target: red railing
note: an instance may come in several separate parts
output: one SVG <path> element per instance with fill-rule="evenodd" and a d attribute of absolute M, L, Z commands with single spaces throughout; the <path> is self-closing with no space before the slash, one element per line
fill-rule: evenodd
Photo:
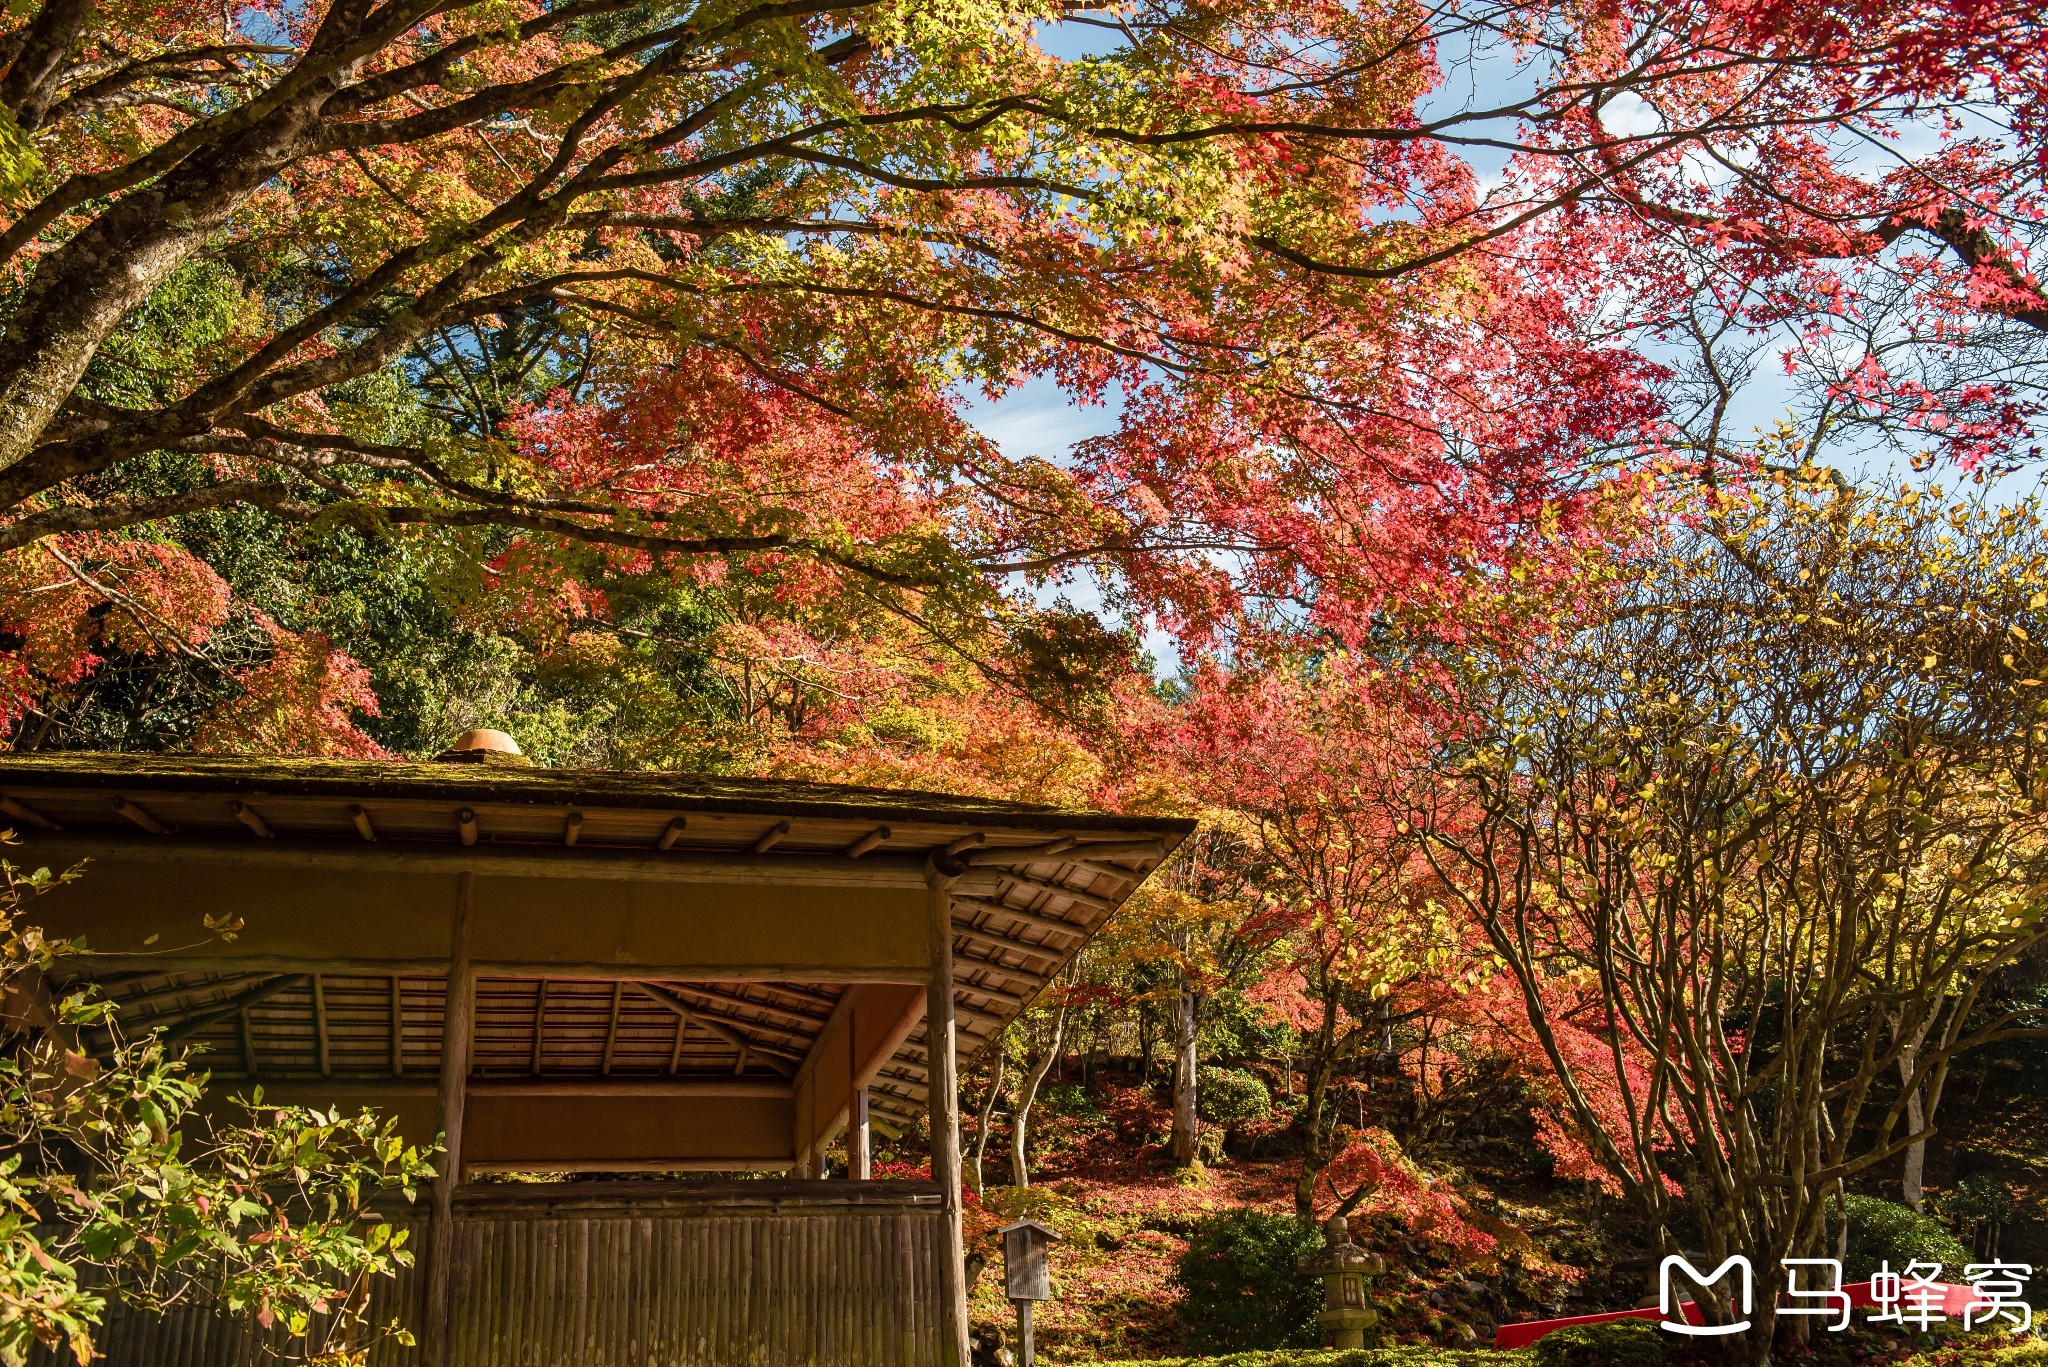
<path fill-rule="evenodd" d="M 1631 1319 L 1662 1320 L 1664 1315 L 1656 1306 L 1631 1310 L 1504 1325 L 1497 1330 L 1493 1347 L 1506 1350 L 1527 1347 L 1551 1332 L 1576 1325 L 1603 1323 Z M 1940 1283 L 1944 1294 L 1941 1313 L 1951 1319 L 1960 1319 L 1967 1309 L 1982 1304 L 1973 1287 Z M 1872 1282 L 1845 1284 L 1841 1289 L 1854 1307 L 1869 1307 L 1877 1304 L 1871 1293 Z M 1697 1305 L 1687 1300 L 1680 1307 L 1686 1322 L 1697 1325 L 1704 1321 Z"/>

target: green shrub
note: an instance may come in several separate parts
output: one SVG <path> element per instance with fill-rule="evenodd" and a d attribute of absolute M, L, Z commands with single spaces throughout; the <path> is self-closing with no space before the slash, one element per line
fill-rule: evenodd
<path fill-rule="evenodd" d="M 1664 1367 L 1668 1356 L 1665 1336 L 1656 1323 L 1646 1318 L 1567 1327 L 1547 1334 L 1534 1345 L 1538 1367 Z"/>
<path fill-rule="evenodd" d="M 1269 1090 L 1261 1079 L 1249 1071 L 1206 1065 L 1198 1069 L 1196 1096 L 1198 1114 L 1202 1120 L 1225 1127 L 1265 1118 L 1271 1113 L 1272 1101 Z"/>
<path fill-rule="evenodd" d="M 1298 1259 L 1321 1247 L 1322 1239 L 1315 1227 L 1289 1216 L 1242 1209 L 1209 1217 L 1197 1223 L 1171 1280 L 1179 1291 L 1179 1316 L 1192 1350 L 1210 1354 L 1250 1350 L 1316 1346 L 1320 1335 L 1314 1318 L 1323 1306 L 1320 1284 L 1300 1273 Z"/>
<path fill-rule="evenodd" d="M 1994 1367 L 2048 1367 L 2048 1342 L 2037 1337 L 2026 1341 L 1994 1350 L 1991 1356 Z"/>
<path fill-rule="evenodd" d="M 1101 1122 L 1107 1118 L 1098 1100 L 1078 1082 L 1058 1082 L 1047 1084 L 1040 1090 L 1035 1104 L 1041 1115 L 1065 1117 L 1087 1122 Z"/>
<path fill-rule="evenodd" d="M 1902 1271 L 1910 1261 L 1939 1262 L 1944 1270 L 1939 1280 L 1959 1282 L 1965 1265 L 1973 1256 L 1934 1215 L 1916 1212 L 1903 1205 L 1868 1196 L 1852 1194 L 1846 1198 L 1849 1232 L 1843 1277 L 1850 1282 L 1866 1280 L 1887 1261 L 1893 1271 Z M 1840 1227 L 1831 1210 L 1828 1233 L 1831 1242 Z"/>

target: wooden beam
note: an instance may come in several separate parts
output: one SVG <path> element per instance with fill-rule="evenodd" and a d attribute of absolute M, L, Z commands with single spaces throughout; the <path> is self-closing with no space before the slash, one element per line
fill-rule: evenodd
<path fill-rule="evenodd" d="M 616 871 L 617 865 L 597 852 L 561 850 L 545 861 L 526 856 L 505 866 L 490 849 L 421 863 L 403 840 L 350 846 L 359 857 L 335 862 L 332 849 L 317 857 L 284 840 L 250 839 L 245 831 L 221 859 L 162 860 L 135 853 L 187 845 L 183 837 L 129 841 L 101 858 L 83 841 L 25 839 L 26 855 L 54 866 L 75 852 L 91 859 L 93 875 L 38 898 L 38 913 L 54 944 L 86 938 L 93 949 L 63 970 L 101 975 L 131 967 L 158 972 L 320 972 L 336 975 L 440 977 L 446 970 L 446 944 L 434 920 L 417 915 L 421 900 L 448 897 L 465 857 L 508 872 L 475 875 L 477 972 L 490 977 L 765 982 L 918 981 L 926 973 L 922 887 L 897 886 L 893 875 L 871 883 L 715 882 L 657 877 L 624 881 L 525 876 L 543 865 Z M 239 934 L 166 949 L 157 944 L 163 906 L 178 906 L 192 921 L 241 922 Z M 839 869 L 878 870 L 896 859 L 880 850 L 856 861 L 828 856 Z M 676 872 L 692 855 L 633 857 L 648 870 Z"/>
<path fill-rule="evenodd" d="M 465 807 L 458 810 L 457 814 L 458 834 L 461 844 L 466 847 L 474 847 L 478 838 L 478 825 L 476 815 L 473 809 Z"/>
<path fill-rule="evenodd" d="M 207 982 L 168 985 L 121 997 L 108 996 L 108 1000 L 125 1016 L 137 1008 L 226 989 L 231 990 L 247 986 L 253 977 L 262 975 L 233 974 Z M 149 1028 L 151 1018 L 145 1017 L 139 1020 L 124 1020 L 125 1025 L 141 1030 Z"/>
<path fill-rule="evenodd" d="M 671 850 L 683 835 L 687 827 L 686 817 L 673 818 L 657 840 L 656 849 L 665 852 Z"/>
<path fill-rule="evenodd" d="M 51 832 L 62 830 L 61 826 L 39 810 L 8 795 L 0 794 L 0 812 L 19 821 L 24 822 L 42 831 Z"/>
<path fill-rule="evenodd" d="M 1158 840 L 1084 842 L 1069 838 L 1035 846 L 1015 847 L 996 847 L 978 850 L 966 855 L 965 862 L 973 866 L 1062 861 L 1061 856 L 1070 854 L 1076 859 L 1100 859 L 1131 858 L 1157 860 L 1164 857 L 1164 844 Z"/>
<path fill-rule="evenodd" d="M 331 1044 L 323 975 L 313 974 L 311 981 L 311 990 L 315 1029 L 318 1066 L 320 1075 L 324 1078 L 332 1076 Z"/>
<path fill-rule="evenodd" d="M 970 1367 L 961 1196 L 962 1183 L 952 950 L 952 878 L 943 873 L 934 860 L 928 867 L 928 929 L 931 970 L 925 1013 L 929 1080 L 928 1105 L 932 1178 L 940 1187 L 944 1226 L 939 1257 L 941 1356 L 943 1367 Z"/>
<path fill-rule="evenodd" d="M 822 1015 L 829 1015 L 838 1005 L 839 995 L 827 995 L 783 982 L 746 984 L 769 990 L 781 998 L 819 1007 Z M 741 985 L 733 982 L 711 981 L 700 985 L 710 987 Z M 902 981 L 902 979 L 893 979 L 889 981 Z"/>
<path fill-rule="evenodd" d="M 973 913 L 983 913 L 1005 917 L 1017 923 L 1046 931 L 1071 937 L 1077 940 L 1084 939 L 1091 933 L 1090 928 L 1067 921 L 1014 907 L 1005 903 L 977 898 L 956 896 L 955 903 Z"/>
<path fill-rule="evenodd" d="M 695 984 L 675 983 L 666 985 L 666 990 L 698 1011 L 694 1019 L 702 1022 L 721 1022 L 734 1029 L 743 1029 L 749 1032 L 748 1041 L 751 1047 L 762 1048 L 764 1039 L 782 1044 L 795 1052 L 785 1055 L 799 1063 L 815 1042 L 815 1033 L 803 1033 L 761 1020 L 739 1018 L 722 1013 L 712 1005 L 688 1001 L 691 996 L 705 997 L 715 1004 L 719 999 L 705 993 Z M 805 1022 L 814 1027 L 819 1024 L 816 1020 Z"/>
<path fill-rule="evenodd" d="M 169 827 L 148 810 L 124 796 L 113 799 L 114 809 L 142 829 L 156 835 L 169 835 Z"/>
<path fill-rule="evenodd" d="M 795 1088 L 786 1080 L 721 1077 L 614 1076 L 610 1077 L 471 1077 L 463 1088 L 471 1111 L 481 1099 L 514 1098 L 697 1098 L 793 1098 Z M 420 1076 L 397 1080 L 380 1076 L 362 1078 L 340 1077 L 319 1081 L 303 1078 L 266 1081 L 266 1094 L 290 1100 L 317 1101 L 331 1094 L 371 1101 L 382 1099 L 425 1098 L 437 1095 L 438 1083 Z"/>
<path fill-rule="evenodd" d="M 679 1069 L 685 1037 L 690 1024 L 688 1016 L 681 1014 L 674 1014 L 675 1027 L 672 1048 L 667 1070 L 670 1075 L 676 1074 Z"/>
<path fill-rule="evenodd" d="M 1000 875 L 1006 881 L 1031 890 L 1059 895 L 1079 904 L 1102 910 L 1113 910 L 1122 904 L 1119 900 L 1057 882 L 1053 882 L 1032 877 L 1005 869 Z"/>
<path fill-rule="evenodd" d="M 1149 870 L 1128 868 L 1119 864 L 1086 860 L 1074 860 L 1073 867 L 1088 873 L 1112 877 L 1129 884 L 1136 884 L 1146 878 Z"/>
<path fill-rule="evenodd" d="M 956 950 L 955 957 L 956 971 L 963 965 L 969 966 L 965 971 L 995 976 L 1035 992 L 1044 981 L 1044 977 L 988 959 Z M 969 989 L 987 995 L 986 989 L 969 984 Z M 1025 998 L 1020 996 L 1010 1001 L 1011 1005 L 1021 1005 Z"/>
<path fill-rule="evenodd" d="M 255 1046 L 251 1018 L 246 1008 L 238 1011 L 238 1025 L 243 1062 L 246 1074 L 252 1079 L 257 1078 L 260 1072 Z"/>
<path fill-rule="evenodd" d="M 791 831 L 791 822 L 785 818 L 771 826 L 751 847 L 752 854 L 763 855 L 780 843 Z"/>
<path fill-rule="evenodd" d="M 913 984 L 861 984 L 848 988 L 832 1014 L 819 1031 L 795 1077 L 798 1100 L 794 1149 L 799 1158 L 820 1151 L 849 1121 L 854 1095 L 876 1078 L 922 1019 L 927 1005 L 927 988 Z"/>
<path fill-rule="evenodd" d="M 704 983 L 671 983 L 671 990 L 703 998 L 738 1008 L 756 1010 L 813 1029 L 817 1028 L 825 1017 L 799 1012 L 773 1003 L 758 1001 L 735 994 L 721 992 Z"/>
<path fill-rule="evenodd" d="M 770 1067 L 786 1076 L 794 1076 L 795 1068 L 778 1054 L 765 1051 L 742 1034 L 715 1017 L 676 997 L 660 985 L 637 981 L 632 984 L 640 991 L 673 1011 L 681 1013 L 717 1037 L 739 1048 L 752 1050 Z"/>
<path fill-rule="evenodd" d="M 852 1117 L 848 1130 L 849 1163 L 848 1176 L 850 1180 L 865 1181 L 872 1180 L 871 1128 L 869 1093 L 867 1088 L 863 1087 L 855 1092 Z"/>
<path fill-rule="evenodd" d="M 404 1027 L 403 980 L 399 975 L 393 975 L 390 979 L 389 1017 L 390 1033 L 389 1064 L 394 1079 L 404 1075 Z"/>
<path fill-rule="evenodd" d="M 827 984 L 871 982 L 901 983 L 911 971 L 901 964 L 614 963 L 592 962 L 544 963 L 528 959 L 474 959 L 475 972 L 481 977 L 533 979 L 543 970 L 551 980 L 573 982 L 698 981 L 784 983 L 792 979 Z M 386 977 L 396 974 L 419 978 L 438 977 L 446 971 L 447 959 L 435 955 L 395 956 L 367 953 L 360 957 L 332 953 L 292 955 L 274 953 L 167 955 L 162 952 L 89 952 L 54 955 L 60 970 L 68 979 L 87 969 L 96 980 L 98 974 L 145 970 L 249 976 L 322 972 L 335 976 Z"/>
<path fill-rule="evenodd" d="M 254 834 L 260 838 L 275 839 L 275 832 L 257 810 L 240 800 L 231 800 L 229 806 L 238 819 Z"/>
<path fill-rule="evenodd" d="M 428 1360 L 435 1367 L 452 1367 L 451 1310 L 456 1243 L 452 1207 L 453 1192 L 463 1179 L 462 1155 L 471 1041 L 475 1005 L 474 974 L 471 962 L 472 876 L 466 872 L 458 877 L 450 934 L 450 959 L 447 977 L 436 1110 L 437 1128 L 443 1137 L 434 1186 L 427 1289 Z"/>
<path fill-rule="evenodd" d="M 999 951 L 1015 953 L 1040 960 L 1049 966 L 1058 964 L 1063 956 L 1055 947 L 1042 944 L 1035 944 L 979 927 L 964 927 L 956 918 L 955 927 L 956 938 L 979 944 Z"/>
<path fill-rule="evenodd" d="M 858 858 L 872 851 L 885 841 L 891 838 L 891 828 L 882 824 L 862 836 L 847 848 L 845 852 L 848 858 Z"/>
<path fill-rule="evenodd" d="M 754 884 L 773 886 L 922 888 L 922 862 L 905 854 L 888 853 L 848 862 L 837 852 L 816 855 L 794 852 L 770 859 L 741 852 L 686 851 L 655 859 L 654 852 L 581 847 L 571 856 L 558 846 L 538 845 L 526 848 L 482 844 L 467 849 L 455 844 L 387 844 L 373 850 L 332 840 L 286 840 L 263 844 L 190 835 L 162 843 L 39 832 L 25 835 L 25 844 L 46 862 L 144 862 L 280 868 L 291 872 L 334 871 L 352 876 L 381 871 L 448 874 L 467 871 L 482 875 L 542 879 Z M 963 877 L 960 887 L 971 892 L 977 879 L 992 887 L 997 873 L 986 869 Z"/>
<path fill-rule="evenodd" d="M 549 980 L 544 976 L 537 980 L 533 1047 L 529 1070 L 536 1076 L 542 1071 L 546 1012 L 549 988 Z"/>
<path fill-rule="evenodd" d="M 350 804 L 347 809 L 348 814 L 359 835 L 364 842 L 376 843 L 378 836 L 370 817 L 365 808 L 358 804 Z"/>
<path fill-rule="evenodd" d="M 976 832 L 961 837 L 945 846 L 943 852 L 948 858 L 957 857 L 968 851 L 984 844 L 987 838 L 985 832 Z"/>
<path fill-rule="evenodd" d="M 978 995 L 1014 1008 L 1022 1008 L 1026 999 L 1021 995 L 963 978 L 957 971 L 954 978 L 956 991 Z M 955 959 L 956 971 L 964 963 L 970 965 L 967 971 L 980 971 L 981 967 L 978 961 Z"/>
<path fill-rule="evenodd" d="M 219 1022 L 233 1017 L 282 992 L 304 984 L 309 974 L 283 974 L 271 977 L 223 1005 L 173 1024 L 163 1032 L 162 1041 L 165 1046 L 178 1043 Z"/>
<path fill-rule="evenodd" d="M 682 1158 L 630 1159 L 602 1156 L 575 1159 L 476 1161 L 469 1164 L 470 1172 L 480 1174 L 540 1172 L 565 1175 L 586 1173 L 599 1174 L 634 1172 L 662 1173 L 671 1172 L 753 1172 L 776 1173 L 787 1172 L 791 1165 L 789 1159 L 736 1159 L 724 1158 L 698 1159 Z"/>
<path fill-rule="evenodd" d="M 515 1162 L 539 1170 L 597 1167 L 630 1168 L 660 1160 L 701 1168 L 745 1168 L 758 1161 L 787 1169 L 795 1157 L 790 1151 L 793 1099 L 784 1083 L 775 1093 L 763 1090 L 712 1097 L 673 1092 L 661 1096 L 588 1093 L 568 1096 L 477 1095 L 465 1139 L 465 1163 Z"/>
<path fill-rule="evenodd" d="M 612 1070 L 617 1040 L 624 986 L 623 982 L 613 982 L 606 1036 L 601 1061 L 600 1074 L 608 1076 Z"/>
<path fill-rule="evenodd" d="M 565 818 L 563 844 L 567 847 L 576 847 L 585 819 L 582 811 L 570 811 Z"/>

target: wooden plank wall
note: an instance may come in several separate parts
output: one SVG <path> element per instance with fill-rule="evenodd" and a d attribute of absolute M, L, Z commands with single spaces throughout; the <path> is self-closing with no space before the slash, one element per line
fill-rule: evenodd
<path fill-rule="evenodd" d="M 940 1367 L 943 1349 L 938 1258 L 944 1233 L 937 1189 L 929 1184 L 759 1181 L 714 1184 L 578 1183 L 545 1188 L 545 1198 L 498 1196 L 491 1187 L 465 1188 L 456 1209 L 457 1264 L 450 1367 Z M 187 1310 L 163 1318 L 116 1312 L 102 1338 L 107 1367 L 245 1367 L 266 1360 L 261 1331 L 211 1314 Z M 417 1329 L 422 1279 L 419 1269 L 377 1289 L 371 1320 L 400 1316 Z M 372 1367 L 419 1367 L 423 1353 L 385 1344 L 371 1356 Z M 37 1354 L 37 1367 L 55 1367 L 55 1357 Z M 428 1247 L 422 1227 L 412 1246 Z"/>

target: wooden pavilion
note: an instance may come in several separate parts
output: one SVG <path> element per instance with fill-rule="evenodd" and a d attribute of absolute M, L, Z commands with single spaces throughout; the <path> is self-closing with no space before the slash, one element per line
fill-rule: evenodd
<path fill-rule="evenodd" d="M 1187 832 L 1192 823 L 836 785 L 541 769 L 480 748 L 426 763 L 69 754 L 0 755 L 0 814 L 24 839 L 11 862 L 86 867 L 86 876 L 37 903 L 38 921 L 87 951 L 60 964 L 54 990 L 90 978 L 118 1005 L 122 1026 L 198 1046 L 222 1089 L 258 1081 L 277 1098 L 387 1109 L 412 1139 L 448 1138 L 430 1208 L 411 1215 L 423 1233 L 421 1266 L 377 1293 L 421 1335 L 420 1354 L 382 1348 L 382 1361 L 469 1367 L 960 1367 L 967 1359 L 956 1070 L 1015 1016 Z M 198 1314 L 111 1323 L 103 1342 L 115 1367 L 221 1367 L 254 1360 L 255 1329 Z M 868 1126 L 896 1132 L 927 1119 L 934 1182 L 868 1181 Z M 750 1174 L 742 1180 L 619 1180 L 622 1173 Z M 844 1174 L 822 1175 L 822 1151 L 846 1133 Z M 555 1182 L 470 1181 L 504 1172 L 559 1174 Z"/>

